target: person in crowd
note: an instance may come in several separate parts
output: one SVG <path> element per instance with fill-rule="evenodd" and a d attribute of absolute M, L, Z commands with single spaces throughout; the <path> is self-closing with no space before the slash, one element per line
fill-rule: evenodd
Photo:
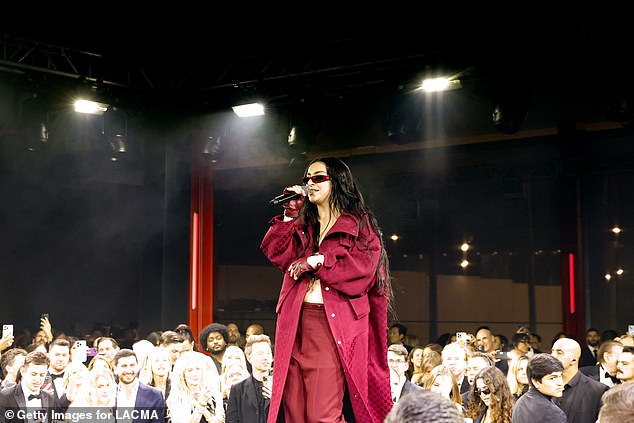
<path fill-rule="evenodd" d="M 625 383 L 614 387 L 605 392 L 602 398 L 602 404 L 599 413 L 597 423 L 622 423 L 634 421 L 634 383 Z"/>
<path fill-rule="evenodd" d="M 245 338 L 243 337 L 237 324 L 233 322 L 231 322 L 226 325 L 228 330 L 229 336 L 229 340 L 228 344 L 229 346 L 233 345 L 243 349 L 245 344 Z"/>
<path fill-rule="evenodd" d="M 530 343 L 534 353 L 542 353 L 542 339 L 540 335 L 534 332 L 531 332 L 530 337 Z"/>
<path fill-rule="evenodd" d="M 247 340 L 245 346 L 245 354 L 253 370 L 251 376 L 246 378 L 232 385 L 228 398 L 226 423 L 266 423 L 268 418 L 270 403 L 270 382 L 273 357 L 270 338 L 266 335 L 250 335 Z"/>
<path fill-rule="evenodd" d="M 65 386 L 65 371 L 70 362 L 70 343 L 67 339 L 61 338 L 55 338 L 49 345 L 48 354 L 50 361 L 48 372 L 41 389 L 51 393 L 54 397 L 57 404 L 65 393 L 64 384 Z"/>
<path fill-rule="evenodd" d="M 250 325 L 249 325 L 245 331 L 245 342 L 249 335 L 258 335 L 265 334 L 264 328 L 259 324 L 255 323 Z"/>
<path fill-rule="evenodd" d="M 609 387 L 597 381 L 591 379 L 578 371 L 578 365 L 581 352 L 581 348 L 576 340 L 569 338 L 561 338 L 554 343 L 552 351 L 552 356 L 558 359 L 563 365 L 564 370 L 562 375 L 564 384 L 564 390 L 562 396 L 554 399 L 554 403 L 560 407 L 566 415 L 569 423 L 595 423 L 599 412 L 601 396 Z"/>
<path fill-rule="evenodd" d="M 67 410 L 69 414 L 75 413 L 86 412 L 85 407 L 93 407 L 98 408 L 107 413 L 113 414 L 111 421 L 114 421 L 114 409 L 117 391 L 117 387 L 114 375 L 111 371 L 99 369 L 92 371 L 87 371 L 87 385 L 81 387 L 85 391 L 80 395 L 74 395 L 72 402 Z"/>
<path fill-rule="evenodd" d="M 493 337 L 493 349 L 496 351 L 500 352 L 504 352 L 508 351 L 509 341 L 508 343 L 508 338 L 503 334 L 494 334 Z M 477 339 L 476 341 L 476 346 L 477 344 Z"/>
<path fill-rule="evenodd" d="M 423 351 L 423 355 L 425 356 L 429 354 L 433 351 L 438 352 L 436 353 L 441 354 L 445 344 L 442 345 L 437 343 L 430 343 L 425 345 Z"/>
<path fill-rule="evenodd" d="M 491 366 L 487 366 L 478 372 L 475 377 L 475 383 L 472 385 L 468 404 L 465 413 L 469 418 L 472 418 L 474 423 L 511 423 L 512 417 L 512 411 L 514 404 L 514 398 L 509 388 L 506 376 L 498 368 Z"/>
<path fill-rule="evenodd" d="M 606 329 L 601 333 L 600 338 L 600 343 L 609 340 L 613 340 L 619 337 L 619 334 L 613 329 Z"/>
<path fill-rule="evenodd" d="M 407 337 L 407 327 L 400 323 L 393 323 L 390 327 L 388 335 L 388 339 L 389 345 L 396 344 L 403 345 L 407 349 L 408 353 L 411 352 L 412 348 L 411 346 L 407 345 L 405 341 Z"/>
<path fill-rule="evenodd" d="M 601 342 L 601 336 L 599 330 L 595 328 L 589 328 L 586 332 L 586 345 L 582 348 L 578 368 L 596 365 L 599 361 L 599 349 Z"/>
<path fill-rule="evenodd" d="M 619 342 L 625 347 L 625 346 L 629 346 L 634 347 L 634 336 L 628 333 L 626 333 L 614 339 L 615 340 Z"/>
<path fill-rule="evenodd" d="M 95 340 L 95 346 L 97 350 L 98 355 L 105 356 L 110 362 L 112 367 L 114 367 L 113 361 L 116 354 L 120 348 L 117 342 L 114 338 L 108 337 L 101 337 Z"/>
<path fill-rule="evenodd" d="M 0 365 L 4 378 L 0 384 L 0 389 L 3 389 L 15 386 L 18 373 L 24 362 L 26 355 L 28 354 L 27 351 L 21 348 L 11 348 L 2 354 L 0 361 Z"/>
<path fill-rule="evenodd" d="M 489 327 L 483 326 L 478 328 L 476 332 L 476 337 L 477 347 L 478 351 L 483 352 L 489 355 L 494 362 L 496 367 L 498 367 L 506 375 L 508 371 L 508 361 L 505 359 L 500 359 L 496 356 L 499 351 L 494 350 L 493 333 Z"/>
<path fill-rule="evenodd" d="M 550 346 L 551 344 L 551 348 L 557 340 L 563 338 L 567 338 L 569 337 L 568 334 L 562 331 L 558 332 L 553 336 Z"/>
<path fill-rule="evenodd" d="M 470 385 L 466 376 L 467 358 L 467 352 L 465 347 L 461 346 L 458 342 L 454 342 L 445 346 L 442 353 L 442 362 L 450 371 L 459 388 L 461 394 L 465 392 L 469 391 Z"/>
<path fill-rule="evenodd" d="M 190 351 L 198 351 L 198 348 L 194 334 L 190 326 L 183 323 L 178 325 L 174 329 L 174 331 L 184 337 L 183 350 L 185 351 L 189 350 Z"/>
<path fill-rule="evenodd" d="M 151 331 L 153 332 L 149 332 L 145 339 L 151 342 L 154 346 L 158 346 L 160 342 L 160 338 L 162 333 L 162 331 Z"/>
<path fill-rule="evenodd" d="M 174 331 L 169 331 L 169 330 L 162 333 L 158 348 L 166 349 L 169 353 L 172 366 L 174 365 L 176 361 L 185 350 L 187 350 L 186 346 L 184 345 L 186 341 L 184 336 Z"/>
<path fill-rule="evenodd" d="M 518 356 L 523 355 L 529 356 L 530 346 L 530 336 L 525 333 L 516 333 L 512 335 L 511 344 L 511 349 L 507 355 L 508 360 L 512 360 L 513 358 Z"/>
<path fill-rule="evenodd" d="M 251 376 L 248 370 L 240 364 L 234 362 L 227 365 L 223 364 L 223 370 L 221 376 L 221 386 L 223 399 L 225 410 L 227 409 L 228 404 L 228 400 L 230 393 L 231 388 L 234 384 L 243 380 Z"/>
<path fill-rule="evenodd" d="M 600 344 L 598 355 L 598 363 L 594 365 L 579 368 L 580 372 L 594 380 L 602 383 L 609 387 L 619 384 L 620 382 L 616 375 L 617 371 L 617 361 L 620 354 L 623 350 L 623 346 L 619 341 L 613 340 L 608 340 Z"/>
<path fill-rule="evenodd" d="M 203 350 L 209 353 L 216 367 L 217 373 L 221 375 L 223 358 L 229 341 L 228 329 L 225 325 L 218 323 L 211 323 L 202 329 L 199 335 L 200 345 Z"/>
<path fill-rule="evenodd" d="M 567 418 L 563 410 L 553 403 L 551 399 L 561 397 L 564 385 L 562 375 L 564 368 L 562 363 L 557 358 L 545 353 L 539 353 L 530 358 L 528 362 L 527 371 L 530 386 L 528 391 L 517 400 L 513 408 L 512 417 L 512 423 L 567 423 Z"/>
<path fill-rule="evenodd" d="M 425 385 L 426 381 L 430 375 L 432 370 L 436 367 L 442 364 L 442 358 L 441 354 L 435 351 L 430 351 L 428 354 L 424 355 L 422 363 L 422 373 L 419 374 L 419 377 L 412 377 L 411 381 L 421 387 Z"/>
<path fill-rule="evenodd" d="M 223 358 L 223 367 L 228 366 L 235 363 L 239 364 L 246 369 L 250 371 L 246 358 L 245 351 L 239 347 L 235 345 L 229 345 L 226 349 Z"/>
<path fill-rule="evenodd" d="M 118 384 L 115 405 L 115 414 L 119 416 L 124 416 L 137 417 L 132 420 L 133 423 L 165 423 L 165 401 L 161 392 L 157 389 L 149 386 L 139 381 L 138 377 L 139 365 L 136 355 L 132 349 L 119 349 L 114 356 L 112 361 L 115 375 L 118 380 Z"/>
<path fill-rule="evenodd" d="M 628 347 L 624 347 L 617 360 L 617 378 L 623 383 L 630 383 L 634 382 L 634 347 L 626 346 Z"/>
<path fill-rule="evenodd" d="M 409 352 L 407 361 L 408 363 L 408 369 L 406 373 L 408 377 L 411 382 L 416 384 L 422 380 L 423 371 L 422 366 L 423 358 L 423 354 L 424 346 L 416 346 Z"/>
<path fill-rule="evenodd" d="M 48 372 L 48 368 L 50 364 L 50 359 L 46 353 L 39 351 L 32 351 L 26 355 L 24 363 L 17 377 L 17 383 L 13 386 L 0 391 L 0 423 L 10 422 L 21 423 L 26 422 L 23 413 L 31 412 L 32 421 L 52 421 L 52 416 L 51 412 L 57 408 L 57 404 L 52 394 L 40 389 Z"/>
<path fill-rule="evenodd" d="M 147 384 L 161 391 L 165 400 L 169 395 L 171 384 L 170 372 L 172 368 L 171 355 L 167 349 L 155 347 L 148 355 L 148 363 L 149 377 L 147 377 Z"/>
<path fill-rule="evenodd" d="M 409 393 L 423 388 L 410 382 L 407 377 L 407 370 L 409 366 L 407 362 L 407 351 L 404 346 L 397 344 L 391 344 L 388 348 L 387 354 L 388 362 L 390 369 L 390 381 L 392 397 L 393 402 L 396 402 Z M 422 349 L 421 352 L 422 357 Z"/>
<path fill-rule="evenodd" d="M 87 366 L 90 371 L 97 369 L 101 369 L 106 370 L 113 372 L 113 368 L 111 363 L 106 356 L 102 356 L 98 355 L 94 356 Z"/>
<path fill-rule="evenodd" d="M 457 384 L 450 371 L 446 366 L 441 364 L 433 369 L 432 370 L 429 376 L 426 380 L 423 388 L 437 393 L 450 400 L 462 413 L 464 410 L 462 403 L 462 398 Z"/>
<path fill-rule="evenodd" d="M 464 423 L 465 419 L 460 411 L 451 401 L 435 392 L 423 390 L 412 393 L 396 403 L 385 419 L 384 423 Z"/>
<path fill-rule="evenodd" d="M 208 423 L 222 423 L 225 419 L 225 415 L 220 384 L 220 377 L 212 360 L 201 352 L 187 351 L 181 355 L 175 364 L 172 373 L 171 389 L 166 401 L 169 421 L 173 423 L 196 423 L 204 420 Z"/>
<path fill-rule="evenodd" d="M 372 212 L 367 206 L 348 166 L 338 158 L 327 157 L 313 160 L 308 165 L 302 182 L 306 187 L 295 185 L 283 191 L 302 195 L 284 204 L 284 214 L 273 218 L 260 246 L 270 261 L 284 273 L 277 309 L 278 315 L 276 336 L 275 373 L 269 418 L 270 423 L 276 421 L 281 406 L 287 421 L 344 421 L 344 397 L 347 391 L 355 421 L 382 422 L 392 406 L 387 359 L 387 323 L 392 294 L 388 259 L 380 229 Z"/>
<path fill-rule="evenodd" d="M 132 349 L 135 353 L 137 357 L 139 364 L 140 371 L 139 374 L 139 378 L 142 382 L 147 384 L 151 378 L 151 374 L 149 362 L 149 356 L 152 351 L 156 348 L 151 342 L 145 339 L 141 339 L 132 344 Z"/>
<path fill-rule="evenodd" d="M 507 376 L 507 381 L 511 392 L 516 399 L 517 399 L 529 390 L 529 383 L 527 373 L 527 367 L 529 358 L 526 354 L 522 354 L 511 359 Z"/>
<path fill-rule="evenodd" d="M 489 366 L 494 366 L 494 362 L 492 358 L 487 354 L 482 352 L 476 351 L 477 352 L 470 353 L 467 357 L 467 365 L 466 370 L 467 380 L 471 389 L 463 394 L 462 395 L 462 405 L 466 408 L 472 390 L 471 388 L 475 382 L 475 377 L 478 372 L 482 369 Z"/>

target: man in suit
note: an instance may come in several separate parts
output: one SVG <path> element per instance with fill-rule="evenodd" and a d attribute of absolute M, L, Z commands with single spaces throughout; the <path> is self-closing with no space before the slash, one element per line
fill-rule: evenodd
<path fill-rule="evenodd" d="M 600 382 L 611 388 L 616 384 L 620 383 L 616 376 L 617 370 L 617 360 L 620 354 L 623 350 L 623 346 L 620 342 L 613 340 L 609 340 L 602 343 L 599 349 L 599 363 L 592 366 L 587 366 L 579 368 L 579 371 L 592 379 Z"/>
<path fill-rule="evenodd" d="M 564 370 L 562 375 L 564 384 L 564 390 L 561 397 L 554 400 L 555 404 L 563 410 L 567 417 L 568 423 L 595 423 L 597 419 L 601 403 L 601 397 L 608 387 L 600 382 L 593 380 L 578 371 L 579 358 L 581 353 L 581 348 L 576 340 L 569 338 L 560 338 L 553 344 L 552 351 L 552 356 L 558 359 L 563 365 Z"/>
<path fill-rule="evenodd" d="M 408 353 L 405 347 L 400 344 L 390 344 L 387 353 L 388 365 L 390 369 L 390 383 L 393 403 L 395 403 L 410 393 L 422 390 L 424 388 L 412 383 L 407 379 L 406 372 L 409 366 L 407 362 Z"/>
<path fill-rule="evenodd" d="M 47 374 L 50 361 L 46 353 L 34 351 L 26 355 L 24 363 L 18 374 L 16 385 L 5 389 L 0 392 L 0 423 L 10 422 L 23 423 L 37 421 L 51 421 L 51 412 L 56 406 L 55 399 L 53 395 L 40 389 Z"/>
<path fill-rule="evenodd" d="M 69 341 L 64 338 L 56 338 L 49 344 L 48 351 L 48 356 L 50 360 L 50 363 L 47 375 L 41 389 L 52 394 L 58 403 L 65 393 L 64 386 L 64 381 L 65 371 L 70 361 L 70 354 L 71 346 Z"/>
<path fill-rule="evenodd" d="M 586 333 L 586 346 L 582 349 L 580 359 L 578 368 L 596 365 L 599 360 L 599 349 L 601 341 L 601 336 L 597 328 L 589 328 Z"/>
<path fill-rule="evenodd" d="M 245 355 L 252 368 L 251 376 L 233 385 L 229 394 L 225 423 L 265 423 L 268 417 L 272 380 L 271 370 L 273 358 L 270 339 L 267 335 L 251 335 L 247 338 L 245 346 Z"/>
<path fill-rule="evenodd" d="M 119 381 L 118 385 L 115 406 L 115 414 L 118 421 L 125 421 L 135 423 L 165 423 L 165 402 L 161 391 L 153 387 L 146 385 L 138 380 L 138 364 L 137 357 L 134 351 L 130 349 L 119 349 L 113 358 L 114 372 Z"/>

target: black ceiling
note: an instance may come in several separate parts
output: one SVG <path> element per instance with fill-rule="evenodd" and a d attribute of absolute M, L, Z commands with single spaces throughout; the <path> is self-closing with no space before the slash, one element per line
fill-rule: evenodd
<path fill-rule="evenodd" d="M 566 90 L 578 92 L 593 90 L 588 85 L 589 78 L 599 76 L 610 78 L 608 84 L 617 85 L 616 78 L 629 71 L 625 54 L 629 32 L 618 13 L 593 10 L 560 11 L 525 11 L 498 13 L 443 10 L 439 18 L 400 11 L 401 21 L 394 20 L 387 12 L 384 21 L 323 20 L 311 23 L 288 21 L 262 23 L 240 36 L 238 30 L 247 26 L 242 16 L 232 16 L 234 26 L 207 20 L 204 25 L 197 19 L 167 24 L 149 20 L 143 23 L 114 23 L 116 30 L 101 31 L 104 25 L 88 24 L 74 30 L 48 29 L 21 28 L 0 33 L 0 71 L 22 74 L 32 79 L 86 81 L 120 95 L 153 100 L 187 100 L 210 106 L 236 92 L 253 91 L 264 93 L 270 98 L 289 98 L 311 90 L 334 95 L 391 83 L 399 84 L 427 69 L 438 68 L 462 72 L 465 78 L 493 79 L 512 77 L 516 80 L 546 78 L 559 80 Z"/>

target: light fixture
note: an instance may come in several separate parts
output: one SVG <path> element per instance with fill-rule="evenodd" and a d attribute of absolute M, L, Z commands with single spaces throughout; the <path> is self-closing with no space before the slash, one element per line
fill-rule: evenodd
<path fill-rule="evenodd" d="M 462 87 L 460 80 L 456 78 L 450 77 L 439 77 L 437 78 L 428 78 L 423 80 L 420 86 L 420 89 L 425 92 L 439 92 L 451 90 L 458 89 Z"/>
<path fill-rule="evenodd" d="M 252 103 L 237 105 L 232 107 L 235 114 L 240 117 L 251 117 L 264 115 L 265 110 L 264 109 L 264 105 L 259 102 Z"/>
<path fill-rule="evenodd" d="M 108 109 L 108 104 L 98 102 L 85 99 L 79 99 L 74 102 L 74 110 L 79 113 L 89 114 L 96 115 L 103 115 Z"/>

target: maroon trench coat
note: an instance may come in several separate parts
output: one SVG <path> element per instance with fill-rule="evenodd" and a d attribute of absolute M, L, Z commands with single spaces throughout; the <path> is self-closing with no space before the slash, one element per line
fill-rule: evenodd
<path fill-rule="evenodd" d="M 320 280 L 324 304 L 331 334 L 337 345 L 355 417 L 358 423 L 382 423 L 392 406 L 387 359 L 387 298 L 380 293 L 376 285 L 376 271 L 380 250 L 380 240 L 366 220 L 362 234 L 359 238 L 359 218 L 345 212 L 339 218 L 321 243 L 319 252 L 324 255 L 324 264 L 314 273 Z M 285 272 L 276 310 L 277 316 L 274 359 L 274 379 L 268 419 L 269 423 L 276 422 L 280 408 L 293 345 L 296 336 L 302 303 L 310 281 L 310 274 L 305 274 L 297 281 L 291 278 L 287 269 L 291 262 L 311 252 L 308 246 L 312 245 L 312 235 L 304 230 L 303 223 L 299 218 L 285 223 L 282 216 L 277 216 L 270 221 L 270 227 L 261 244 L 261 249 L 273 264 Z"/>

